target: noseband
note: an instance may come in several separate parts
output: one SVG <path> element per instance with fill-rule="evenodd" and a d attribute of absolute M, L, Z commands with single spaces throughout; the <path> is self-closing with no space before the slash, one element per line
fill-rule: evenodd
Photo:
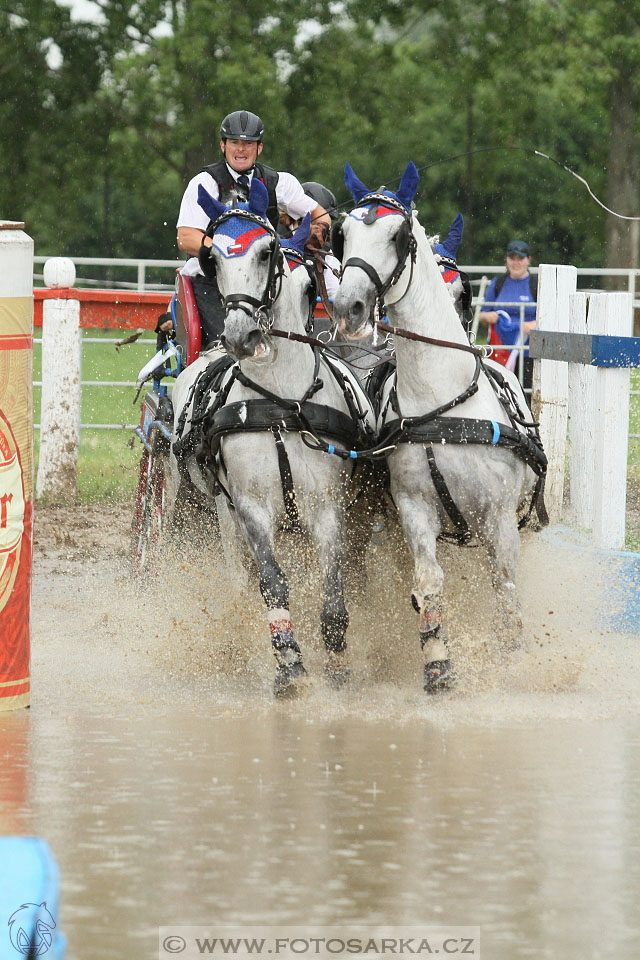
<path fill-rule="evenodd" d="M 269 221 L 259 215 L 243 209 L 232 207 L 211 224 L 211 237 L 224 222 L 234 217 L 240 217 L 263 228 L 272 238 L 268 274 L 264 292 L 260 300 L 246 293 L 239 293 L 220 298 L 227 317 L 231 309 L 240 309 L 253 319 L 262 332 L 267 332 L 274 323 L 270 311 L 280 292 L 284 275 L 283 256 L 279 238 Z"/>
<path fill-rule="evenodd" d="M 365 196 L 353 209 L 357 209 L 364 206 L 371 205 L 366 215 L 362 218 L 362 222 L 368 225 L 375 223 L 377 207 L 379 203 L 388 208 L 392 208 L 403 216 L 403 222 L 396 240 L 396 247 L 398 258 L 396 265 L 387 281 L 383 283 L 378 273 L 372 265 L 358 257 L 349 258 L 342 266 L 342 274 L 349 267 L 356 267 L 364 271 L 373 283 L 377 292 L 376 303 L 381 317 L 386 311 L 386 306 L 384 302 L 385 295 L 397 283 L 405 268 L 409 255 L 411 259 L 411 271 L 406 291 L 400 299 L 406 296 L 412 281 L 413 272 L 416 260 L 417 248 L 417 242 L 413 233 L 411 215 L 401 203 L 388 195 L 376 193 Z M 401 243 L 397 242 L 401 237 Z"/>

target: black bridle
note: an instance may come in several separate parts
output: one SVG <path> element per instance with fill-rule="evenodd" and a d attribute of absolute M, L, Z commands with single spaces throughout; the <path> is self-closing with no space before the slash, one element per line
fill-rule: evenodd
<path fill-rule="evenodd" d="M 396 238 L 396 248 L 398 255 L 397 263 L 387 281 L 383 283 L 378 273 L 372 265 L 358 257 L 349 258 L 342 266 L 342 275 L 348 267 L 356 267 L 364 271 L 373 283 L 377 291 L 376 302 L 380 316 L 384 315 L 386 308 L 384 299 L 389 290 L 397 283 L 403 273 L 409 256 L 411 257 L 411 271 L 405 292 L 400 299 L 406 296 L 412 281 L 417 252 L 417 242 L 413 233 L 411 213 L 396 199 L 387 195 L 379 193 L 365 195 L 355 206 L 354 210 L 371 204 L 369 211 L 361 221 L 368 225 L 376 222 L 376 210 L 379 203 L 394 209 L 403 217 L 403 223 L 397 236 L 402 238 L 402 243 L 398 245 L 398 238 Z"/>
<path fill-rule="evenodd" d="M 211 237 L 224 222 L 234 217 L 239 217 L 263 227 L 271 237 L 270 257 L 266 284 L 262 297 L 258 299 L 246 293 L 231 294 L 223 298 L 220 292 L 220 298 L 226 315 L 233 309 L 240 309 L 253 319 L 261 331 L 266 332 L 271 328 L 273 320 L 270 314 L 272 307 L 280 292 L 284 273 L 283 254 L 279 238 L 269 221 L 257 214 L 247 210 L 231 207 L 209 226 Z"/>

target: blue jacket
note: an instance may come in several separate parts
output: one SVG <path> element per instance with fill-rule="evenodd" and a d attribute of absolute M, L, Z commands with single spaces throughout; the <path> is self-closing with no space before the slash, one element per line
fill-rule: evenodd
<path fill-rule="evenodd" d="M 529 283 L 529 274 L 523 278 L 517 280 L 507 276 L 498 295 L 494 294 L 498 277 L 493 277 L 485 293 L 484 300 L 488 302 L 534 302 Z M 483 309 L 488 311 L 495 310 L 499 313 L 499 318 L 496 324 L 496 331 L 502 344 L 513 345 L 517 343 L 520 327 L 520 307 L 492 307 L 488 306 Z M 529 321 L 536 319 L 536 305 L 525 308 L 524 320 Z"/>

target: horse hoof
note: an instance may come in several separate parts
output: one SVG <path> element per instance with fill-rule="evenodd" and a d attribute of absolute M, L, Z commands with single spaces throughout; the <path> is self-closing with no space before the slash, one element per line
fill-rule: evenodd
<path fill-rule="evenodd" d="M 455 682 L 455 676 L 450 659 L 432 661 L 424 666 L 424 688 L 425 692 L 432 694 L 449 689 Z"/>
<path fill-rule="evenodd" d="M 302 686 L 308 677 L 307 673 L 301 661 L 293 664 L 280 664 L 277 669 L 276 675 L 274 681 L 274 697 L 278 699 L 292 699 L 298 696 Z"/>
<path fill-rule="evenodd" d="M 327 684 L 334 689 L 338 690 L 343 688 L 350 683 L 352 676 L 351 671 L 348 666 L 331 663 L 327 663 L 324 668 L 324 674 Z"/>

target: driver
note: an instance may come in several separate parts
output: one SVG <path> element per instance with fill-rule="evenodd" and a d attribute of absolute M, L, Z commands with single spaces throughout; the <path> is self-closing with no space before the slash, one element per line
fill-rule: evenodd
<path fill-rule="evenodd" d="M 230 206 L 234 200 L 247 201 L 252 178 L 256 176 L 263 182 L 269 194 L 267 216 L 275 229 L 278 224 L 278 207 L 296 221 L 309 212 L 311 217 L 311 232 L 307 246 L 319 249 L 328 236 L 331 221 L 328 212 L 312 197 L 307 195 L 297 179 L 289 173 L 276 171 L 258 160 L 263 148 L 263 123 L 256 114 L 241 109 L 230 114 L 222 121 L 220 133 L 220 147 L 223 158 L 203 168 L 188 184 L 182 199 L 177 225 L 177 240 L 179 249 L 192 255 L 180 272 L 192 279 L 194 293 L 201 320 L 203 348 L 210 342 L 219 338 L 223 330 L 225 315 L 220 299 L 216 282 L 204 277 L 196 257 L 202 244 L 210 247 L 212 240 L 204 235 L 210 220 L 197 202 L 198 187 L 201 183 L 211 196 Z"/>

